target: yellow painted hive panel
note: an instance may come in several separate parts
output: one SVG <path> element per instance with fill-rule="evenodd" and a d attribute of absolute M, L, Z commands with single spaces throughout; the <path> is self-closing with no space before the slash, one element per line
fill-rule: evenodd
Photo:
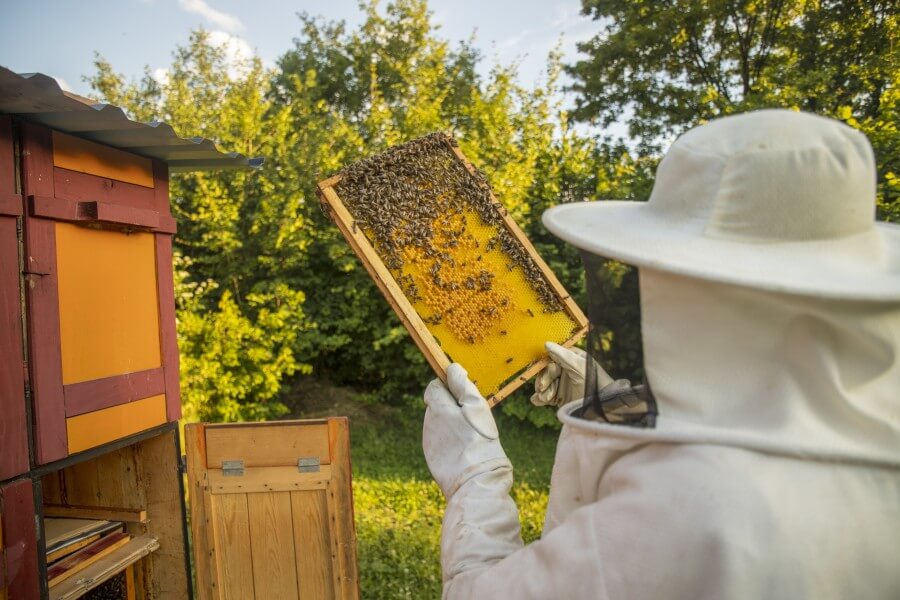
<path fill-rule="evenodd" d="M 67 223 L 56 223 L 56 234 L 61 354 L 64 385 L 160 367 L 162 363 L 160 349 L 155 235 L 148 233 L 126 233 L 91 229 Z"/>
<path fill-rule="evenodd" d="M 464 162 L 452 138 L 443 134 L 431 134 L 345 168 L 333 188 L 352 218 L 351 229 L 363 233 L 417 315 L 450 360 L 461 363 L 484 396 L 491 397 L 516 376 L 546 356 L 543 342 L 571 343 L 584 331 L 584 318 L 552 275 L 505 213 L 505 209 L 495 200 L 485 177 Z"/>

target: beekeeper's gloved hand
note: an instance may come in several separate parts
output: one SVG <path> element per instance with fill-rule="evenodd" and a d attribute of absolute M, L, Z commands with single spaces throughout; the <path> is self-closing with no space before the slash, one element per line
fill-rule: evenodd
<path fill-rule="evenodd" d="M 565 348 L 553 342 L 546 342 L 545 346 L 551 362 L 535 379 L 535 391 L 530 400 L 536 406 L 552 405 L 559 406 L 583 398 L 584 394 L 585 369 L 586 365 L 586 354 L 583 350 L 576 348 Z M 604 387 L 614 381 L 605 371 L 602 367 L 594 363 L 600 388 Z"/>
<path fill-rule="evenodd" d="M 447 387 L 438 378 L 431 382 L 427 388 L 424 396 L 427 407 L 423 426 L 423 451 L 431 473 L 448 500 L 466 481 L 477 475 L 502 467 L 512 468 L 498 440 L 498 432 L 488 404 L 471 381 L 463 367 L 455 363 L 450 365 L 447 372 Z"/>
<path fill-rule="evenodd" d="M 423 428 L 423 449 L 429 469 L 447 499 L 441 534 L 441 564 L 445 598 L 462 597 L 452 591 L 455 582 L 471 577 L 522 548 L 517 507 L 509 495 L 513 480 L 512 467 L 499 442 L 497 428 L 488 405 L 460 365 L 452 363 L 447 372 L 447 386 L 436 379 L 430 383 L 425 393 L 426 411 Z"/>

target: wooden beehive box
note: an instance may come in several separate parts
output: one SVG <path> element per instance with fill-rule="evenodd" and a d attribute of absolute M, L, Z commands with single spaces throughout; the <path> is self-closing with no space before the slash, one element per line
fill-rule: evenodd
<path fill-rule="evenodd" d="M 43 75 L 35 82 L 0 68 L 0 108 L 19 115 L 0 114 L 0 441 L 0 600 L 27 599 L 70 600 L 99 590 L 129 598 L 192 598 L 192 563 L 196 564 L 197 592 L 201 597 L 356 598 L 357 588 L 347 425 L 342 419 L 306 423 L 198 426 L 188 427 L 193 450 L 182 457 L 177 419 L 181 416 L 172 263 L 173 220 L 169 211 L 167 159 L 182 152 L 181 169 L 192 170 L 200 164 L 242 167 L 255 162 L 221 154 L 207 142 L 198 143 L 127 120 L 118 109 L 87 104 L 64 93 Z M 77 575 L 51 562 L 62 556 L 76 564 L 75 555 L 48 553 L 49 518 L 76 518 L 115 521 L 118 546 L 85 558 Z M 73 132 L 91 131 L 166 157 L 152 158 L 56 130 L 45 122 L 63 123 Z M 245 462 L 246 474 L 237 475 L 204 453 L 223 439 L 232 459 Z M 196 513 L 194 561 L 188 543 L 184 477 L 189 469 L 192 474 L 191 507 Z M 252 580 L 241 579 L 239 566 L 248 547 L 229 543 L 238 538 L 260 552 L 248 567 Z M 240 538 L 240 511 L 227 511 L 243 500 L 248 508 L 249 538 Z M 253 494 L 231 493 L 256 484 Z"/>
<path fill-rule="evenodd" d="M 491 406 L 502 400 L 548 364 L 544 344 L 548 340 L 570 347 L 586 333 L 587 319 L 492 192 L 487 181 L 464 156 L 451 136 L 438 133 L 393 148 L 381 155 L 353 164 L 340 174 L 320 182 L 318 188 L 324 206 L 379 287 L 438 376 L 444 380 L 450 361 L 460 362 Z"/>

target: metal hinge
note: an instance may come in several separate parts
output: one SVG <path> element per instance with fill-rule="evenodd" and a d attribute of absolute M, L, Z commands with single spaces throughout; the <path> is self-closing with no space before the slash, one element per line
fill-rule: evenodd
<path fill-rule="evenodd" d="M 298 459 L 298 471 L 302 473 L 305 472 L 320 472 L 320 459 L 317 457 L 302 457 Z"/>
<path fill-rule="evenodd" d="M 222 465 L 223 476 L 242 476 L 244 473 L 244 460 L 223 460 Z"/>

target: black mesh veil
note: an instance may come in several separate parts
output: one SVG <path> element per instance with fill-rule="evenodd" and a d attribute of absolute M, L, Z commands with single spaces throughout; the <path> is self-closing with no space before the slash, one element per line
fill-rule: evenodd
<path fill-rule="evenodd" d="M 604 364 L 605 345 L 604 330 L 600 325 L 611 304 L 604 283 L 607 259 L 582 250 L 582 259 L 584 264 L 588 302 L 589 331 L 586 346 L 586 362 L 584 400 L 577 416 L 628 426 L 651 428 L 655 426 L 657 408 L 648 383 L 632 386 L 630 381 L 626 379 L 611 381 L 600 366 Z"/>

